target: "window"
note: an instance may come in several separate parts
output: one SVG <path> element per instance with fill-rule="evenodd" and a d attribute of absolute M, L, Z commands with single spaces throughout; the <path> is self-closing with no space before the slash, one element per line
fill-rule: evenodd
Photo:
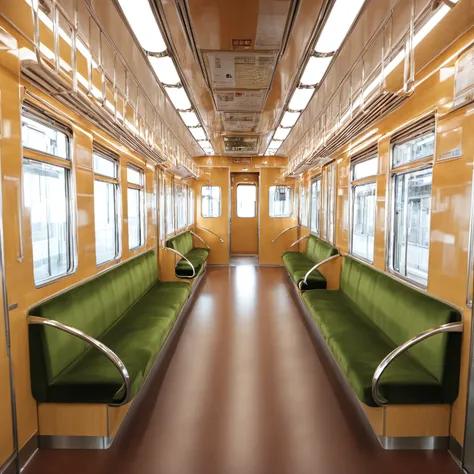
<path fill-rule="evenodd" d="M 177 217 L 177 225 L 179 231 L 181 229 L 187 226 L 187 188 L 183 185 L 176 185 L 176 195 Z"/>
<path fill-rule="evenodd" d="M 306 190 L 303 184 L 302 184 L 300 192 L 300 222 L 301 226 L 306 227 L 308 227 L 308 203 L 306 194 Z"/>
<path fill-rule="evenodd" d="M 326 236 L 329 243 L 335 244 L 335 228 L 336 206 L 336 164 L 331 164 L 327 169 L 327 196 L 326 217 Z"/>
<path fill-rule="evenodd" d="M 165 182 L 163 174 L 161 171 L 158 171 L 160 196 L 159 201 L 159 214 L 160 236 L 160 240 L 164 240 L 166 238 L 165 219 Z"/>
<path fill-rule="evenodd" d="M 320 236 L 320 220 L 321 198 L 321 179 L 320 177 L 311 183 L 311 231 L 315 233 L 316 235 Z"/>
<path fill-rule="evenodd" d="M 194 224 L 194 208 L 195 204 L 194 191 L 193 189 L 189 188 L 189 202 L 188 219 L 188 223 L 189 225 Z"/>
<path fill-rule="evenodd" d="M 23 177 L 24 205 L 29 209 L 31 222 L 34 280 L 37 286 L 49 282 L 74 271 L 74 253 L 73 216 L 71 204 L 70 179 L 71 171 L 69 135 L 61 125 L 32 115 L 24 111 L 22 117 L 22 143 L 24 148 L 23 161 Z M 29 150 L 35 150 L 34 155 Z"/>
<path fill-rule="evenodd" d="M 397 145 L 393 149 L 393 167 L 399 166 L 429 157 L 434 155 L 435 137 L 434 131 L 432 132 Z"/>
<path fill-rule="evenodd" d="M 175 229 L 174 227 L 174 223 L 173 200 L 173 189 L 170 178 L 165 178 L 165 185 L 166 217 L 166 234 L 167 236 L 173 233 Z"/>
<path fill-rule="evenodd" d="M 98 265 L 114 259 L 118 257 L 120 252 L 119 231 L 119 198 L 118 162 L 114 159 L 104 154 L 94 151 L 93 156 L 94 184 L 94 208 L 95 230 L 96 252 L 96 262 Z"/>
<path fill-rule="evenodd" d="M 291 186 L 271 186 L 269 189 L 269 216 L 272 218 L 287 218 L 291 216 Z"/>
<path fill-rule="evenodd" d="M 132 165 L 128 165 L 127 168 L 128 192 L 128 225 L 129 249 L 132 250 L 144 245 L 145 243 L 145 213 L 144 190 L 144 171 Z"/>
<path fill-rule="evenodd" d="M 202 205 L 201 213 L 203 218 L 217 218 L 221 216 L 221 188 L 218 186 L 202 186 L 202 200 L 201 207 Z"/>
<path fill-rule="evenodd" d="M 256 184 L 238 184 L 236 191 L 236 211 L 237 217 L 242 218 L 254 218 L 256 215 Z"/>
<path fill-rule="evenodd" d="M 378 157 L 373 155 L 373 151 L 371 148 L 370 152 L 366 151 L 363 159 L 356 158 L 352 165 L 352 187 L 351 191 L 352 205 L 351 234 L 351 252 L 352 254 L 373 263 L 374 255 L 375 214 L 376 208 L 376 180 L 378 161 Z"/>

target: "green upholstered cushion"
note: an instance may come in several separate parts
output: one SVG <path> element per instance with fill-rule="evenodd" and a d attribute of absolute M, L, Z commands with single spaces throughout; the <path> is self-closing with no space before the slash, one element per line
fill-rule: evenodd
<path fill-rule="evenodd" d="M 306 274 L 316 263 L 305 254 L 300 252 L 293 252 L 289 251 L 282 254 L 282 258 L 285 266 L 290 276 L 297 286 L 301 280 L 303 280 Z M 326 289 L 326 280 L 322 274 L 316 269 L 310 275 L 307 280 L 307 284 L 302 286 L 302 290 L 315 289 Z"/>
<path fill-rule="evenodd" d="M 195 269 L 195 276 L 199 274 L 209 254 L 210 250 L 206 248 L 194 248 L 184 256 L 191 262 Z M 193 271 L 189 264 L 185 259 L 181 259 L 176 266 L 175 270 L 176 276 L 183 278 L 189 278 L 193 276 Z"/>
<path fill-rule="evenodd" d="M 312 235 L 310 235 L 307 240 L 307 247 L 306 254 L 310 259 L 316 263 L 318 263 L 334 255 L 338 254 L 337 248 Z"/>
<path fill-rule="evenodd" d="M 368 318 L 398 346 L 425 330 L 444 324 L 461 320 L 461 315 L 456 309 L 381 272 L 350 257 L 345 257 L 341 277 L 341 289 L 361 310 Z M 447 333 L 430 338 L 411 349 L 410 354 L 415 359 L 439 380 L 450 375 L 446 373 L 447 367 L 444 365 L 448 362 L 445 355 L 451 353 L 458 353 L 460 336 Z M 459 364 L 453 361 L 455 367 Z"/>
<path fill-rule="evenodd" d="M 193 238 L 191 232 L 184 232 L 180 234 L 167 240 L 166 245 L 171 248 L 177 251 L 183 255 L 185 255 L 193 249 Z"/>
<path fill-rule="evenodd" d="M 188 297 L 190 289 L 189 284 L 177 283 L 157 283 L 122 319 L 101 337 L 101 341 L 121 358 L 126 367 L 131 379 L 132 392 L 131 396 L 134 397 L 150 371 L 176 320 L 177 315 Z M 54 380 L 48 391 L 48 401 L 57 401 L 66 400 L 70 402 L 105 403 L 122 401 L 125 394 L 121 375 L 111 362 L 97 351 L 89 350 Z"/>
<path fill-rule="evenodd" d="M 370 406 L 376 406 L 371 394 L 371 384 L 374 371 L 384 357 L 397 347 L 424 330 L 461 319 L 461 315 L 457 310 L 382 273 L 349 257 L 344 257 L 340 291 L 312 290 L 304 293 L 303 298 L 315 322 L 351 386 L 361 401 Z M 461 336 L 457 333 L 444 333 L 421 342 L 394 361 L 383 374 L 379 385 L 381 394 L 392 403 L 406 404 L 451 403 L 457 398 L 459 378 Z"/>
<path fill-rule="evenodd" d="M 359 400 L 369 406 L 376 406 L 372 396 L 372 378 L 377 365 L 397 346 L 381 331 L 340 291 L 315 290 L 303 293 L 303 298 L 338 364 Z M 451 403 L 454 399 L 452 394 L 445 392 L 442 383 L 438 380 L 406 352 L 394 361 L 382 376 L 379 385 L 379 393 L 393 404 L 422 404 Z"/>
<path fill-rule="evenodd" d="M 161 283 L 156 280 L 158 272 L 156 254 L 150 251 L 96 278 L 55 297 L 31 310 L 29 314 L 56 320 L 80 330 L 108 345 L 112 350 L 117 349 L 131 375 L 135 393 L 159 352 L 163 340 L 190 292 L 190 287 L 186 282 Z M 100 401 L 110 404 L 117 395 L 117 383 L 121 385 L 121 378 L 116 368 L 103 356 L 90 347 L 86 342 L 54 328 L 37 325 L 29 325 L 31 376 L 33 394 L 38 401 L 74 402 L 79 399 L 85 402 Z M 124 341 L 120 340 L 119 334 L 123 335 Z"/>

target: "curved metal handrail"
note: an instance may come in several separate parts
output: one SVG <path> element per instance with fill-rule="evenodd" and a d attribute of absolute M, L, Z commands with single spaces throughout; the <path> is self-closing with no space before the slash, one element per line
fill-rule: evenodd
<path fill-rule="evenodd" d="M 192 264 L 184 255 L 177 251 L 172 248 L 168 247 L 163 247 L 161 248 L 165 251 L 170 251 L 178 255 L 188 263 L 191 267 L 193 271 L 193 275 L 189 277 L 179 277 L 182 278 L 187 278 L 191 279 L 195 277 L 196 275 L 196 271 L 193 265 Z"/>
<path fill-rule="evenodd" d="M 212 231 L 206 228 L 198 226 L 195 226 L 196 228 L 207 232 L 212 234 L 218 238 L 221 243 L 224 243 L 224 239 L 223 239 L 218 235 Z"/>
<path fill-rule="evenodd" d="M 278 238 L 282 235 L 288 231 L 299 227 L 299 224 L 292 226 L 285 229 L 276 236 L 272 241 L 272 243 L 275 243 Z"/>
<path fill-rule="evenodd" d="M 311 234 L 309 233 L 304 236 L 300 238 L 291 244 L 289 248 L 291 248 L 300 242 L 306 239 L 306 238 L 310 237 Z"/>
<path fill-rule="evenodd" d="M 196 237 L 206 245 L 207 249 L 211 250 L 210 249 L 210 248 L 207 243 L 206 243 L 204 239 L 203 239 L 198 235 L 194 232 L 190 230 L 187 232 L 189 232 Z"/>
<path fill-rule="evenodd" d="M 388 403 L 386 399 L 378 393 L 378 385 L 380 378 L 389 365 L 395 360 L 395 358 L 418 343 L 430 337 L 441 333 L 450 332 L 463 332 L 463 322 L 454 322 L 441 325 L 424 331 L 410 339 L 406 342 L 395 349 L 386 356 L 377 367 L 372 378 L 372 395 L 374 400 L 377 405 L 382 406 Z"/>
<path fill-rule="evenodd" d="M 35 316 L 28 316 L 27 320 L 28 324 L 35 324 L 49 326 L 79 338 L 86 342 L 91 346 L 107 357 L 115 366 L 119 371 L 123 380 L 125 388 L 125 396 L 122 402 L 115 404 L 109 404 L 109 406 L 121 406 L 126 404 L 130 401 L 131 389 L 131 382 L 130 377 L 125 365 L 119 357 L 109 348 L 101 342 L 80 330 L 64 324 L 58 321 Z"/>
<path fill-rule="evenodd" d="M 304 278 L 298 283 L 298 287 L 301 291 L 302 290 L 302 286 L 303 282 L 306 286 L 307 282 L 307 279 L 311 273 L 325 263 L 334 259 L 341 256 L 340 254 L 337 254 L 327 258 L 316 264 L 306 273 Z"/>

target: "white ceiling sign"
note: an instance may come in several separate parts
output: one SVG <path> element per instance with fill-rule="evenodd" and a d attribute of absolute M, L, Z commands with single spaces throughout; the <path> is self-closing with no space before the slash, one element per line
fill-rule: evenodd
<path fill-rule="evenodd" d="M 225 130 L 229 132 L 253 132 L 258 125 L 260 118 L 260 114 L 244 113 L 224 113 L 223 115 Z"/>
<path fill-rule="evenodd" d="M 263 107 L 263 102 L 266 91 L 262 90 L 256 91 L 215 91 L 215 96 L 217 108 L 220 111 L 231 111 L 236 112 L 240 111 L 245 112 L 260 112 Z"/>
<path fill-rule="evenodd" d="M 234 52 L 207 52 L 213 88 L 239 88 L 250 89 L 269 88 L 276 62 L 276 54 L 272 53 L 258 54 L 260 53 Z"/>

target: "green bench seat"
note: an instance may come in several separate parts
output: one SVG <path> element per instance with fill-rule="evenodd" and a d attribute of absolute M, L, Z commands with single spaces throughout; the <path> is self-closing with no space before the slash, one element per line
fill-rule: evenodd
<path fill-rule="evenodd" d="M 103 343 L 119 357 L 125 366 L 130 378 L 131 392 L 127 397 L 130 401 L 138 392 L 148 375 L 190 294 L 191 288 L 187 282 L 159 282 L 158 277 L 157 259 L 154 251 L 150 251 L 98 277 L 49 300 L 32 309 L 28 315 L 56 321 L 79 330 Z M 122 404 L 125 400 L 126 392 L 123 378 L 116 366 L 103 354 L 79 338 L 55 328 L 38 324 L 29 324 L 29 334 L 32 394 L 38 402 Z"/>
<path fill-rule="evenodd" d="M 283 253 L 282 258 L 285 266 L 290 276 L 295 283 L 301 290 L 316 289 L 325 289 L 327 284 L 323 275 L 316 269 L 311 272 L 307 279 L 306 284 L 303 283 L 304 278 L 308 271 L 318 263 L 320 263 L 330 257 L 338 254 L 338 249 L 310 234 L 308 239 L 306 252 L 300 252 L 288 251 Z"/>
<path fill-rule="evenodd" d="M 181 258 L 176 265 L 175 270 L 176 276 L 180 278 L 192 279 L 199 275 L 204 269 L 207 258 L 210 252 L 210 248 L 198 248 L 193 246 L 193 234 L 188 231 L 171 238 L 166 241 L 166 247 L 174 250 L 186 258 Z"/>
<path fill-rule="evenodd" d="M 454 308 L 400 282 L 381 272 L 350 257 L 344 257 L 339 291 L 313 290 L 304 292 L 302 297 L 314 322 L 327 344 L 345 377 L 360 401 L 369 406 L 379 406 L 372 395 L 372 378 L 377 367 L 389 353 L 423 331 L 442 325 L 461 321 L 461 314 Z M 378 393 L 392 404 L 451 404 L 456 398 L 458 393 L 460 361 L 461 336 L 457 331 L 435 335 L 422 341 L 395 358 L 382 375 L 378 384 Z"/>

